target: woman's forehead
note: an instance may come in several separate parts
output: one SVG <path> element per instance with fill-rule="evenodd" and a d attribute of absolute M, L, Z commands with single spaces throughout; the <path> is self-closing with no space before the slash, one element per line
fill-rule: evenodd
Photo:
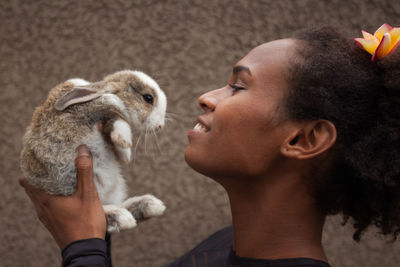
<path fill-rule="evenodd" d="M 237 63 L 236 66 L 241 66 L 249 69 L 253 76 L 258 79 L 275 79 L 282 80 L 287 72 L 290 62 L 290 60 L 293 56 L 295 44 L 295 40 L 291 39 L 282 39 L 262 44 L 252 49 L 248 54 Z"/>
<path fill-rule="evenodd" d="M 244 65 L 242 63 L 254 64 L 258 65 L 261 64 L 286 64 L 291 56 L 293 55 L 295 44 L 295 39 L 281 39 L 262 44 L 258 46 L 253 49 L 243 58 L 240 61 L 242 64 L 237 65 Z"/>

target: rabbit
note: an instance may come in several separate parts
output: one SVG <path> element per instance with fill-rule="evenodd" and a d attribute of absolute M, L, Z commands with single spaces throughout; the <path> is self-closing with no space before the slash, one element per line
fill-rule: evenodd
<path fill-rule="evenodd" d="M 102 81 L 91 83 L 82 79 L 71 79 L 54 87 L 49 93 L 46 101 L 34 111 L 32 121 L 23 137 L 20 163 L 23 174 L 30 184 L 51 194 L 68 196 L 75 192 L 77 183 L 74 161 L 77 147 L 82 144 L 86 144 L 92 153 L 93 165 L 93 178 L 107 218 L 107 231 L 111 233 L 135 227 L 138 221 L 146 219 L 150 217 L 162 215 L 166 208 L 162 201 L 149 194 L 126 199 L 126 183 L 120 172 L 120 164 L 129 162 L 131 158 L 132 137 L 133 131 L 154 130 L 161 129 L 164 125 L 167 102 L 165 94 L 154 80 L 143 72 L 138 71 L 124 70 L 106 76 Z M 103 127 L 101 133 L 96 122 L 102 122 Z"/>

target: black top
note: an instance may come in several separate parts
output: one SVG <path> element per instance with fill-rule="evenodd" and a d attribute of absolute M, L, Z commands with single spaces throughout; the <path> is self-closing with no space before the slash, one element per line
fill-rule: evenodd
<path fill-rule="evenodd" d="M 180 258 L 164 267 L 214 267 L 218 266 L 223 267 L 314 267 L 331 267 L 325 262 L 309 258 L 293 258 L 273 260 L 246 258 L 237 256 L 232 249 L 233 239 L 233 230 L 231 226 L 216 232 Z M 62 267 L 90 266 L 103 267 L 112 267 L 110 252 L 110 239 L 107 234 L 106 241 L 94 238 L 81 240 L 73 242 L 63 249 L 62 254 L 63 260 Z"/>
<path fill-rule="evenodd" d="M 233 240 L 233 229 L 231 225 L 213 234 L 183 256 L 174 262 L 165 266 L 166 267 L 212 267 L 218 266 L 223 267 L 240 267 L 238 266 L 247 267 L 330 267 L 330 265 L 325 262 L 309 258 L 296 258 L 273 260 L 257 259 L 240 257 L 232 250 Z"/>

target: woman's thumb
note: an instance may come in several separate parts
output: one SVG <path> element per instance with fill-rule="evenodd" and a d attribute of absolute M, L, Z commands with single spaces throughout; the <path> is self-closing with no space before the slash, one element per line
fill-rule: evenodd
<path fill-rule="evenodd" d="M 89 196 L 95 192 L 96 190 L 93 180 L 93 175 L 92 156 L 90 151 L 86 145 L 80 145 L 77 150 L 77 156 L 75 162 L 77 173 L 77 192 L 83 193 L 83 196 Z"/>

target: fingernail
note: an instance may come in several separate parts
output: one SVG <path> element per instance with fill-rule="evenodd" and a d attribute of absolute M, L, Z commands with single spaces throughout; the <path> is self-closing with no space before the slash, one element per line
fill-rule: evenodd
<path fill-rule="evenodd" d="M 91 155 L 90 151 L 86 145 L 80 145 L 77 149 L 78 155 L 81 156 L 89 156 L 87 157 L 91 156 Z"/>

